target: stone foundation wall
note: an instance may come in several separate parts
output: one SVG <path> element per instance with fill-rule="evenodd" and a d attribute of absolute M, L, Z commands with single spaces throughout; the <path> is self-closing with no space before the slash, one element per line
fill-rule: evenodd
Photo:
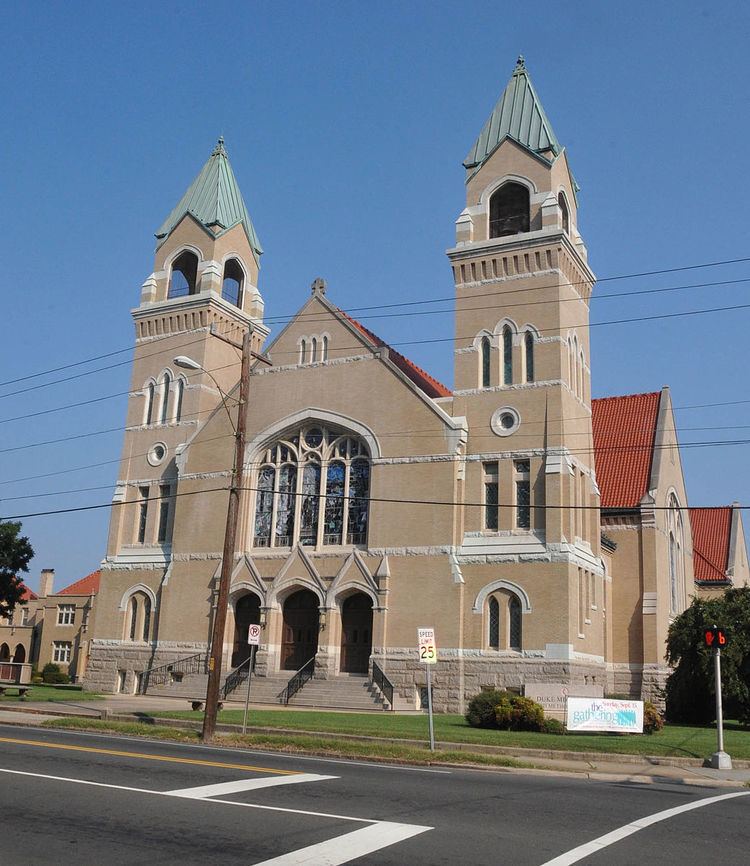
<path fill-rule="evenodd" d="M 125 672 L 125 680 L 122 691 L 126 693 L 134 693 L 136 689 L 136 675 L 152 667 L 173 662 L 199 652 L 207 652 L 206 643 L 182 642 L 160 642 L 154 643 L 105 640 L 92 640 L 87 667 L 83 680 L 84 688 L 103 693 L 115 693 L 118 689 L 118 676 L 121 670 Z"/>

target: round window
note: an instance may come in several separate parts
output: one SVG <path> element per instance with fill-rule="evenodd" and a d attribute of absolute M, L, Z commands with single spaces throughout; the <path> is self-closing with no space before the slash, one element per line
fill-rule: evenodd
<path fill-rule="evenodd" d="M 494 412 L 491 419 L 491 428 L 496 435 L 503 436 L 508 436 L 514 433 L 520 427 L 520 417 L 517 411 L 511 407 L 502 407 Z"/>
<path fill-rule="evenodd" d="M 167 446 L 162 442 L 158 442 L 151 447 L 147 455 L 148 462 L 153 466 L 157 466 L 163 462 L 167 454 Z"/>
<path fill-rule="evenodd" d="M 305 444 L 310 448 L 317 448 L 321 445 L 323 438 L 322 431 L 318 428 L 312 428 L 305 433 Z"/>

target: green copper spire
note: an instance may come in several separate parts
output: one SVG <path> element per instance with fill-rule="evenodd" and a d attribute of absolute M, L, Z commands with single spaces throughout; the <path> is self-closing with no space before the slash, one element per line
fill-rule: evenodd
<path fill-rule="evenodd" d="M 507 136 L 536 155 L 545 155 L 550 152 L 556 157 L 562 149 L 558 141 L 531 82 L 523 56 L 519 56 L 516 66 L 508 84 L 464 162 L 466 169 L 476 169 L 484 163 Z"/>
<path fill-rule="evenodd" d="M 263 252 L 240 191 L 225 148 L 223 137 L 220 137 L 210 157 L 179 202 L 156 233 L 160 246 L 183 217 L 189 213 L 204 227 L 217 226 L 221 229 L 217 234 L 222 234 L 241 222 L 243 226 L 250 244 L 257 261 Z"/>

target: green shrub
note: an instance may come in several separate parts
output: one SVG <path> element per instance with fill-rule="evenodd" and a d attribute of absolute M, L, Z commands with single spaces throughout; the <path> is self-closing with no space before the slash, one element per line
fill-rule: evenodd
<path fill-rule="evenodd" d="M 649 701 L 644 701 L 644 733 L 651 734 L 660 731 L 664 728 L 664 719 L 654 704 Z"/>
<path fill-rule="evenodd" d="M 497 727 L 495 709 L 507 693 L 494 689 L 490 689 L 481 692 L 473 697 L 469 703 L 465 716 L 467 722 L 473 727 L 488 728 L 493 728 Z"/>
<path fill-rule="evenodd" d="M 509 714 L 503 706 L 498 707 L 499 713 L 499 719 L 496 715 L 499 727 L 505 727 L 506 719 L 508 729 L 516 731 L 541 731 L 544 723 L 544 711 L 542 706 L 529 698 L 513 695 L 509 697 L 510 709 Z M 502 718 L 503 724 L 499 724 Z"/>
<path fill-rule="evenodd" d="M 562 735 L 566 733 L 565 725 L 559 720 L 555 718 L 545 718 L 542 725 L 542 732 L 544 733 Z"/>
<path fill-rule="evenodd" d="M 60 684 L 69 683 L 70 681 L 68 674 L 61 672 L 60 668 L 56 663 L 49 662 L 44 667 L 42 671 L 42 679 L 44 683 L 55 684 Z"/>

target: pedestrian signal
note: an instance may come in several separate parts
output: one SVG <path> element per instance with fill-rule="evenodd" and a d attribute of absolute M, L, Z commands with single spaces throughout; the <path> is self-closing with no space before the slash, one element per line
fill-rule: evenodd
<path fill-rule="evenodd" d="M 726 647 L 728 643 L 726 631 L 722 628 L 714 626 L 714 627 L 705 629 L 704 636 L 705 645 L 710 648 L 717 648 L 722 649 Z"/>

